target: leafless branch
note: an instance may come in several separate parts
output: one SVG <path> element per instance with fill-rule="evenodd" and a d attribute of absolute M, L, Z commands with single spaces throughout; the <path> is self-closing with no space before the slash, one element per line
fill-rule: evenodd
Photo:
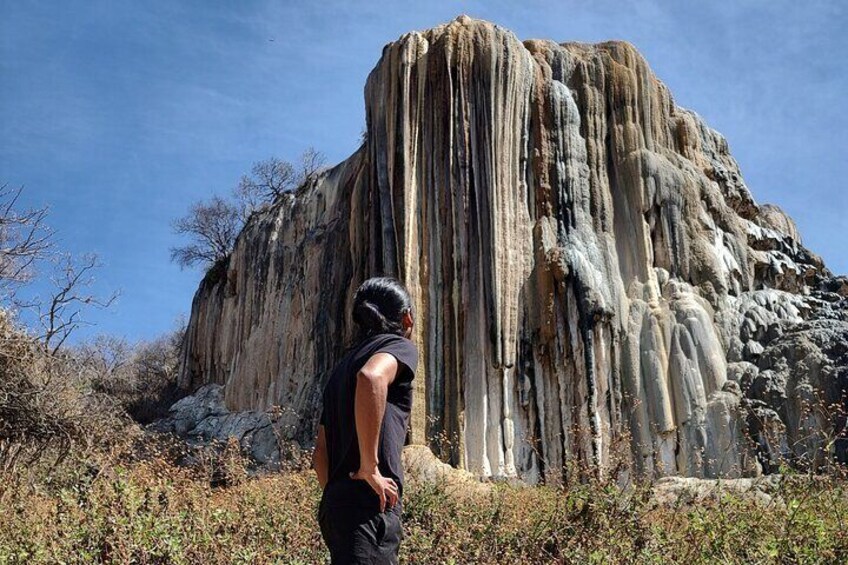
<path fill-rule="evenodd" d="M 93 271 L 101 267 L 95 254 L 86 254 L 76 261 L 69 255 L 64 255 L 57 266 L 57 271 L 51 278 L 54 289 L 45 301 L 34 301 L 31 305 L 36 311 L 37 322 L 41 329 L 40 340 L 45 350 L 54 356 L 74 331 L 84 325 L 91 325 L 83 317 L 83 310 L 88 307 L 109 308 L 118 297 L 120 293 L 114 292 L 105 298 L 100 298 L 89 291 L 94 282 Z"/>
<path fill-rule="evenodd" d="M 324 170 L 326 159 L 324 155 L 313 147 L 308 147 L 302 154 L 300 158 L 301 165 L 298 185 L 308 181 L 310 182 L 314 181 L 319 173 Z"/>
<path fill-rule="evenodd" d="M 15 290 L 18 286 L 31 280 L 33 273 L 33 266 L 38 260 L 46 258 L 52 246 L 52 233 L 44 223 L 48 212 L 48 207 L 27 209 L 22 211 L 15 210 L 23 188 L 9 189 L 7 185 L 1 185 L 0 190 L 0 297 L 7 300 L 13 296 Z"/>
<path fill-rule="evenodd" d="M 292 163 L 273 157 L 264 161 L 254 163 L 250 175 L 246 175 L 241 178 L 235 192 L 235 196 L 242 202 L 248 210 L 254 210 L 266 202 L 272 202 L 284 194 L 296 188 L 298 180 L 298 175 Z"/>
<path fill-rule="evenodd" d="M 291 162 L 274 157 L 253 164 L 250 175 L 246 175 L 241 178 L 234 192 L 235 198 L 241 205 L 244 218 L 267 203 L 272 203 L 284 195 L 292 192 L 300 186 L 308 182 L 313 182 L 324 168 L 325 160 L 324 155 L 312 147 L 308 147 L 301 155 L 297 166 Z"/>
<path fill-rule="evenodd" d="M 187 215 L 175 221 L 173 227 L 175 233 L 192 237 L 191 243 L 171 249 L 171 259 L 183 268 L 201 264 L 210 266 L 227 257 L 232 250 L 237 236 L 242 226 L 242 220 L 237 207 L 221 198 L 216 196 L 208 202 L 200 202 L 193 205 Z"/>

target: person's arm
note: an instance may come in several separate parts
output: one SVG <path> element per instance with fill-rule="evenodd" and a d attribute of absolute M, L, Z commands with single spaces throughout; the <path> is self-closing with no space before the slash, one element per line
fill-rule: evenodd
<path fill-rule="evenodd" d="M 387 501 L 391 507 L 398 502 L 398 488 L 394 480 L 382 476 L 378 468 L 378 452 L 380 431 L 385 411 L 388 386 L 394 381 L 398 368 L 397 358 L 388 353 L 377 353 L 371 357 L 357 374 L 355 397 L 355 420 L 360 458 L 360 469 L 351 478 L 366 480 L 380 499 L 380 510 L 384 512 Z"/>
<path fill-rule="evenodd" d="M 315 448 L 312 457 L 312 464 L 317 476 L 318 481 L 323 490 L 328 481 L 328 458 L 326 445 L 325 426 L 319 425 Z"/>

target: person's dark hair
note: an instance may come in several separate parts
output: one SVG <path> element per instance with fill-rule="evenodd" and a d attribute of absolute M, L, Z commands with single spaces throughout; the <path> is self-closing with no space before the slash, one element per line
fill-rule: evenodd
<path fill-rule="evenodd" d="M 381 333 L 390 333 L 404 336 L 404 330 L 401 323 L 402 316 L 407 310 L 411 311 L 411 300 L 408 292 L 399 281 L 391 277 L 373 277 L 362 283 L 355 293 L 353 303 L 353 321 L 358 325 L 360 340 Z"/>

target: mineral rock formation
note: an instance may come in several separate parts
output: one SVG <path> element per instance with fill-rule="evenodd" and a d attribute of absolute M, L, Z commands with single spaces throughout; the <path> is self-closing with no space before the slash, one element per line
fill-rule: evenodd
<path fill-rule="evenodd" d="M 439 484 L 452 498 L 487 494 L 491 492 L 491 484 L 480 481 L 478 477 L 467 471 L 455 468 L 439 460 L 427 446 L 421 445 L 408 445 L 403 449 L 402 460 L 405 481 L 411 482 Z"/>
<path fill-rule="evenodd" d="M 708 479 L 673 477 L 667 477 L 657 480 L 652 486 L 652 502 L 661 506 L 671 507 L 675 509 L 703 507 L 704 503 L 721 501 L 729 495 L 734 499 L 751 501 L 762 507 L 784 506 L 784 501 L 781 495 L 781 475 L 771 475 L 766 477 L 727 479 Z"/>
<path fill-rule="evenodd" d="M 365 87 L 367 140 L 349 159 L 252 217 L 228 262 L 208 274 L 196 294 L 185 344 L 181 384 L 189 388 L 220 382 L 232 410 L 259 410 L 281 405 L 293 438 L 308 444 L 316 429 L 322 385 L 354 333 L 349 314 L 353 291 L 362 280 L 376 274 L 396 274 L 412 292 L 421 359 L 412 426 L 412 442 L 429 444 L 443 460 L 479 475 L 557 481 L 573 469 L 603 472 L 622 463 L 638 473 L 713 477 L 754 474 L 787 457 L 798 464 L 821 463 L 839 449 L 840 416 L 809 403 L 818 398 L 843 407 L 848 373 L 848 281 L 832 277 L 819 258 L 803 247 L 794 224 L 779 208 L 755 204 L 723 137 L 690 111 L 680 108 L 633 46 L 619 41 L 595 45 L 519 39 L 499 26 L 463 16 L 431 30 L 407 34 L 386 46 Z"/>

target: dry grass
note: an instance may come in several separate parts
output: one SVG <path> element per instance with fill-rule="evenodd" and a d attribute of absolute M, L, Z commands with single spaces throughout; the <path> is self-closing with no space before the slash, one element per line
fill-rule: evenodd
<path fill-rule="evenodd" d="M 798 476 L 785 479 L 774 502 L 768 505 L 730 493 L 692 505 L 682 499 L 680 504 L 656 505 L 647 486 L 623 492 L 611 484 L 595 483 L 562 488 L 498 485 L 487 494 L 477 493 L 462 497 L 448 495 L 439 483 L 410 483 L 404 506 L 404 538 L 401 554 L 405 563 L 798 563 L 839 563 L 848 558 L 848 536 L 844 522 L 848 508 L 848 491 L 844 479 Z M 92 468 L 67 466 L 49 483 L 32 482 L 31 475 L 5 476 L 0 491 L 0 563 L 323 563 L 327 558 L 315 516 L 321 491 L 309 469 L 249 478 L 235 466 L 228 471 L 242 478 L 215 489 L 212 468 L 179 468 L 159 458 L 124 466 Z"/>
<path fill-rule="evenodd" d="M 0 495 L 0 504 L 6 510 L 0 518 L 0 562 L 43 563 L 78 563 L 101 562 L 132 563 L 313 563 L 320 554 L 321 540 L 315 528 L 312 508 L 317 495 L 317 485 L 304 473 L 262 478 L 227 488 L 213 488 L 187 471 L 158 461 L 137 464 L 130 468 L 119 467 L 100 473 L 93 481 L 81 476 L 77 484 L 52 491 L 37 486 L 14 491 L 8 489 Z"/>
<path fill-rule="evenodd" d="M 68 357 L 45 356 L 0 316 L 0 563 L 323 563 L 327 557 L 315 516 L 321 492 L 312 472 L 300 460 L 281 473 L 251 478 L 236 441 L 217 449 L 199 449 L 186 454 L 184 443 L 144 434 L 120 410 L 123 401 L 114 401 L 92 386 L 91 363 Z M 848 561 L 848 483 L 835 468 L 828 476 L 787 475 L 769 504 L 731 492 L 695 501 L 684 497 L 670 504 L 657 504 L 648 484 L 621 490 L 614 483 L 598 480 L 561 487 L 524 487 L 501 484 L 457 494 L 455 485 L 409 480 L 404 503 L 404 539 L 400 551 L 403 563 L 773 563 L 843 563 Z M 168 366 L 170 355 L 156 355 L 154 370 Z"/>

